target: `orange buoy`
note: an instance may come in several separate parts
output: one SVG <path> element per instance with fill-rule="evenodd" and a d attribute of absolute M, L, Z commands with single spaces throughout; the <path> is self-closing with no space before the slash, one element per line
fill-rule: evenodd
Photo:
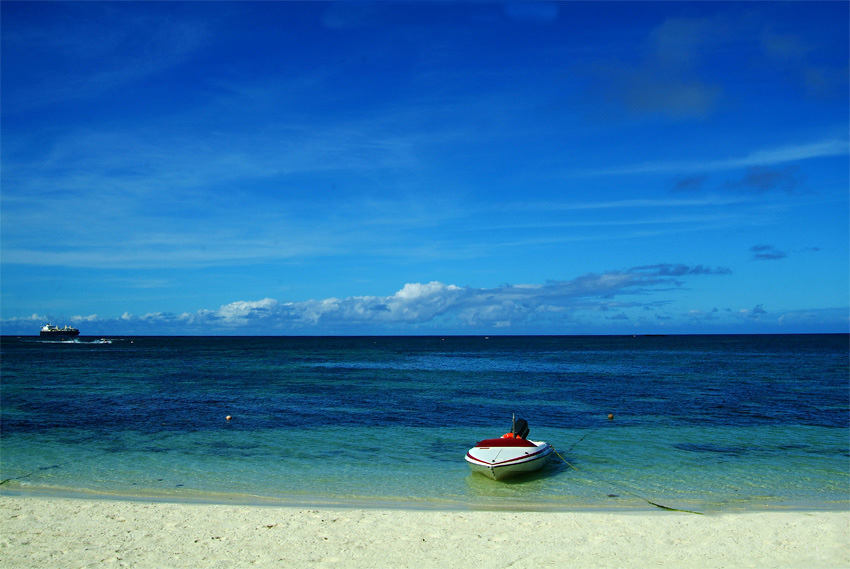
<path fill-rule="evenodd" d="M 608 414 L 608 419 L 611 420 L 615 419 L 614 418 L 614 415 L 611 413 Z"/>

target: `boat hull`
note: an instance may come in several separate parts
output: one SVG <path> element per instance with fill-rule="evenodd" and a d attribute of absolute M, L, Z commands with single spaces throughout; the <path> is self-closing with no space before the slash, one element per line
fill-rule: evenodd
<path fill-rule="evenodd" d="M 79 336 L 79 330 L 73 327 L 66 325 L 62 328 L 48 323 L 40 329 L 40 337 L 57 338 L 61 339 Z"/>
<path fill-rule="evenodd" d="M 520 439 L 489 439 L 478 443 L 469 450 L 465 458 L 473 473 L 477 472 L 494 480 L 501 480 L 514 476 L 538 470 L 546 464 L 554 452 L 554 448 L 546 442 Z"/>

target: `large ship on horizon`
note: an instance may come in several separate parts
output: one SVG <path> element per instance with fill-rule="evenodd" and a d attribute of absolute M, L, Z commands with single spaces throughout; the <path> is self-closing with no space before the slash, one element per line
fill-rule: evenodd
<path fill-rule="evenodd" d="M 40 334 L 41 337 L 75 337 L 79 335 L 79 330 L 73 327 L 67 326 L 67 325 L 62 328 L 52 325 L 48 323 L 41 329 Z"/>

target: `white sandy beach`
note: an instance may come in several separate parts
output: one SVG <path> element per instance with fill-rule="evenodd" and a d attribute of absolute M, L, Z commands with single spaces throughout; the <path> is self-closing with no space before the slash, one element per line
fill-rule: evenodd
<path fill-rule="evenodd" d="M 339 566 L 360 568 L 455 567 L 536 568 L 542 566 L 580 568 L 588 567 L 845 568 L 850 566 L 850 511 L 783 512 L 758 512 L 714 515 L 697 515 L 667 511 L 617 512 L 514 512 L 270 507 L 2 496 L 0 500 L 0 566 L 6 568 L 45 567 L 187 567 L 198 568 Z"/>

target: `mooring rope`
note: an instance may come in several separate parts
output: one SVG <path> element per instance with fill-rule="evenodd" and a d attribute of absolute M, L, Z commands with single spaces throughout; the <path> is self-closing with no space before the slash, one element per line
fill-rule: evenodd
<path fill-rule="evenodd" d="M 695 511 L 674 508 L 662 505 L 651 501 L 630 490 L 624 488 L 622 484 L 614 484 L 604 479 L 604 482 L 620 489 L 621 492 L 631 495 L 655 507 L 666 510 L 688 513 L 699 515 L 703 515 L 703 513 Z M 558 451 L 553 449 L 555 453 L 566 465 L 587 476 L 589 475 L 585 472 L 580 470 L 565 459 Z"/>
<path fill-rule="evenodd" d="M 566 452 L 570 452 L 575 446 L 581 442 L 588 436 L 594 433 L 603 427 L 601 426 L 600 426 L 585 434 L 575 442 L 568 448 Z"/>
<path fill-rule="evenodd" d="M 56 468 L 60 468 L 63 464 L 68 464 L 67 462 L 59 465 L 54 465 L 46 467 L 40 467 L 28 473 L 21 476 L 15 477 L 11 477 L 0 481 L 0 486 L 12 480 L 20 480 L 28 477 L 39 472 Z"/>
<path fill-rule="evenodd" d="M 45 466 L 39 467 L 32 471 L 17 477 L 11 477 L 0 481 L 0 486 L 12 480 L 20 480 L 41 472 L 48 470 L 61 468 L 72 463 L 77 459 L 71 459 L 60 463 L 49 466 Z M 111 451 L 97 453 L 89 459 L 96 459 L 107 454 L 111 454 Z"/>

